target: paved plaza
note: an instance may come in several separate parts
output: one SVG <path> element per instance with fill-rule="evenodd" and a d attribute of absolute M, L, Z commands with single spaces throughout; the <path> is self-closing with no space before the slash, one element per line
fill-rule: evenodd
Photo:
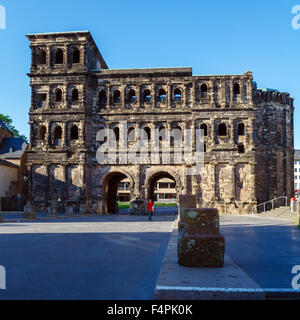
<path fill-rule="evenodd" d="M 176 216 L 156 216 L 152 222 L 147 221 L 147 217 L 117 215 L 115 216 L 100 216 L 51 219 L 46 219 L 34 222 L 17 222 L 0 224 L 0 264 L 6 268 L 7 278 L 7 290 L 0 290 L 0 299 L 139 299 L 153 299 L 155 286 Z M 263 288 L 291 288 L 292 266 L 300 263 L 300 229 L 288 222 L 282 220 L 248 216 L 222 216 L 221 220 L 222 230 L 226 237 L 226 253 L 251 277 Z"/>

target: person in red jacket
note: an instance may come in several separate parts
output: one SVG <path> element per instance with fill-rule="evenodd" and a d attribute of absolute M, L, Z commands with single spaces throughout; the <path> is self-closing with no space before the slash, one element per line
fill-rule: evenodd
<path fill-rule="evenodd" d="M 154 208 L 153 209 L 154 205 L 154 204 L 151 199 L 150 199 L 147 205 L 148 211 L 149 221 L 153 220 L 152 219 Z"/>

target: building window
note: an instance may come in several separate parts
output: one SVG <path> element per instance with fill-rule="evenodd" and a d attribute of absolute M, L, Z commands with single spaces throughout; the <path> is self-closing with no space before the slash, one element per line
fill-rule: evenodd
<path fill-rule="evenodd" d="M 182 97 L 181 90 L 177 88 L 177 89 L 174 90 L 174 100 L 178 102 L 182 101 Z"/>
<path fill-rule="evenodd" d="M 45 94 L 38 94 L 38 107 L 43 108 L 41 107 L 45 107 L 45 104 L 47 99 L 47 95 Z"/>
<path fill-rule="evenodd" d="M 60 146 L 61 144 L 62 134 L 62 130 L 60 126 L 58 126 L 55 128 L 54 135 L 54 145 L 56 146 Z"/>
<path fill-rule="evenodd" d="M 245 134 L 245 125 L 242 123 L 241 122 L 238 126 L 238 136 L 244 136 Z"/>
<path fill-rule="evenodd" d="M 226 124 L 222 123 L 221 123 L 218 128 L 218 135 L 221 136 L 227 136 L 227 128 Z"/>
<path fill-rule="evenodd" d="M 77 103 L 79 98 L 79 93 L 77 89 L 73 89 L 72 92 L 72 101 L 73 103 Z"/>
<path fill-rule="evenodd" d="M 136 95 L 135 91 L 132 89 L 131 89 L 128 94 L 128 99 L 129 103 L 135 103 L 137 98 Z"/>
<path fill-rule="evenodd" d="M 63 51 L 60 49 L 59 48 L 56 52 L 55 57 L 55 64 L 63 64 Z"/>
<path fill-rule="evenodd" d="M 208 129 L 206 124 L 201 124 L 200 129 L 204 131 L 203 132 L 204 137 L 208 136 Z"/>
<path fill-rule="evenodd" d="M 115 141 L 119 141 L 120 139 L 120 131 L 118 127 L 116 127 L 115 129 L 114 127 L 114 131 L 113 129 Z"/>
<path fill-rule="evenodd" d="M 78 140 L 79 137 L 78 128 L 75 124 L 73 127 L 72 125 L 71 132 L 71 140 Z"/>
<path fill-rule="evenodd" d="M 45 140 L 46 134 L 46 127 L 44 126 L 40 126 L 38 129 L 38 135 L 37 139 L 40 140 Z"/>
<path fill-rule="evenodd" d="M 233 87 L 233 92 L 234 96 L 236 96 L 240 94 L 240 85 L 237 83 L 235 83 Z"/>
<path fill-rule="evenodd" d="M 142 137 L 143 139 L 148 141 L 148 143 L 151 139 L 151 131 L 149 127 L 145 127 L 143 130 L 143 137 Z"/>
<path fill-rule="evenodd" d="M 73 64 L 80 63 L 80 51 L 77 49 L 76 48 L 73 52 L 73 57 L 72 62 Z"/>
<path fill-rule="evenodd" d="M 46 52 L 43 50 L 41 50 L 39 54 L 39 58 L 38 61 L 39 65 L 45 65 L 46 63 Z"/>
<path fill-rule="evenodd" d="M 63 90 L 59 89 L 56 91 L 55 100 L 56 98 L 56 102 L 61 102 L 62 100 L 62 91 Z"/>
<path fill-rule="evenodd" d="M 151 99 L 151 95 L 150 90 L 146 89 L 143 94 L 143 102 L 146 103 L 150 103 Z"/>
<path fill-rule="evenodd" d="M 129 128 L 128 133 L 128 141 L 134 141 L 136 140 L 135 129 L 136 128 L 133 127 Z"/>
<path fill-rule="evenodd" d="M 113 98 L 113 102 L 116 103 L 120 103 L 121 101 L 121 95 L 119 90 L 115 90 L 117 91 L 114 91 Z"/>
<path fill-rule="evenodd" d="M 105 107 L 107 100 L 106 94 L 105 90 L 103 90 L 99 92 L 99 105 L 100 109 L 103 109 Z"/>
<path fill-rule="evenodd" d="M 297 172 L 297 168 L 295 168 L 295 172 Z"/>
<path fill-rule="evenodd" d="M 160 89 L 159 92 L 159 102 L 165 103 L 166 101 L 166 93 L 164 89 Z"/>
<path fill-rule="evenodd" d="M 202 84 L 200 88 L 200 98 L 207 98 L 207 93 L 208 89 L 206 84 Z"/>

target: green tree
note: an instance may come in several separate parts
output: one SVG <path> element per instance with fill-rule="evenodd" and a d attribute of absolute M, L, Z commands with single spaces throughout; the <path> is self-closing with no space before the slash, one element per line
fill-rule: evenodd
<path fill-rule="evenodd" d="M 13 124 L 13 120 L 11 119 L 9 115 L 6 115 L 0 114 L 0 118 L 6 125 L 11 131 L 13 133 L 14 137 L 21 138 L 23 138 L 28 144 L 28 139 L 25 135 L 21 134 L 20 133 L 14 126 Z"/>

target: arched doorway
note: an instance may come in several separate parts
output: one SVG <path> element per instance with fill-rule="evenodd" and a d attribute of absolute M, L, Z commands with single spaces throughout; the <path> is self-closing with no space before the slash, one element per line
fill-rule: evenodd
<path fill-rule="evenodd" d="M 124 173 L 120 172 L 111 172 L 106 175 L 101 182 L 102 186 L 102 192 L 103 214 L 116 214 L 119 210 L 118 205 L 118 201 L 122 192 L 124 186 L 129 191 L 128 194 L 131 194 L 132 183 L 132 179 Z"/>
<path fill-rule="evenodd" d="M 176 203 L 177 201 L 178 194 L 177 189 L 178 187 L 177 182 L 173 175 L 167 172 L 161 171 L 152 175 L 148 181 L 147 186 L 147 195 L 148 199 L 152 199 L 152 201 L 159 202 L 172 202 Z"/>

